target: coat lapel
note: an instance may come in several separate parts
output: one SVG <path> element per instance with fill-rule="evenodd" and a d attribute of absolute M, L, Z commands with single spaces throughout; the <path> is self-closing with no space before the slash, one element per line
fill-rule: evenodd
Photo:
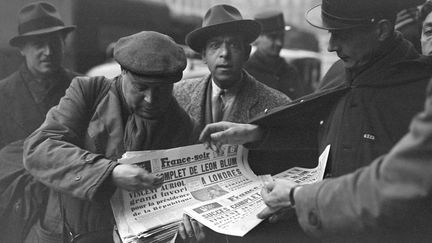
<path fill-rule="evenodd" d="M 244 76 L 243 85 L 238 93 L 232 109 L 231 114 L 227 119 L 228 121 L 237 122 L 247 122 L 251 117 L 251 111 L 255 105 L 258 101 L 257 90 L 255 82 L 252 79 L 245 71 Z"/>
<path fill-rule="evenodd" d="M 12 110 L 9 114 L 12 114 L 13 118 L 18 125 L 25 131 L 30 134 L 32 132 L 37 129 L 40 124 L 44 121 L 45 115 L 41 113 L 40 109 L 33 99 L 31 94 L 27 87 L 24 83 L 23 77 L 19 74 L 20 75 L 13 84 L 13 88 L 10 94 L 21 98 L 15 99 L 11 99 L 17 102 L 13 102 L 11 106 L 7 106 Z M 32 121 L 28 121 L 28 117 L 32 117 Z M 21 112 L 15 112 L 19 110 Z"/>
<path fill-rule="evenodd" d="M 210 75 L 208 75 L 197 81 L 198 82 L 194 88 L 194 90 L 184 90 L 184 92 L 190 92 L 191 100 L 189 109 L 187 109 L 191 117 L 195 118 L 197 123 L 201 126 L 205 126 L 205 122 L 206 100 L 206 90 L 208 85 L 210 81 Z"/>
<path fill-rule="evenodd" d="M 124 152 L 123 140 L 124 132 L 124 128 L 121 110 L 121 103 L 112 90 L 110 90 L 107 96 L 103 98 L 97 107 L 91 120 L 87 131 L 90 139 L 86 144 L 94 148 L 94 152 L 104 154 L 111 159 L 119 159 Z"/>

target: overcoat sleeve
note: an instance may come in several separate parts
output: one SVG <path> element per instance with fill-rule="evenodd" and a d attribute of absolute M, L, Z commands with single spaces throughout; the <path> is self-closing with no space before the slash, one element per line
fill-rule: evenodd
<path fill-rule="evenodd" d="M 336 236 L 340 234 L 361 234 L 373 230 L 381 231 L 386 229 L 401 230 L 417 230 L 427 225 L 431 226 L 430 221 L 432 214 L 432 96 L 430 87 L 425 105 L 425 110 L 414 118 L 411 124 L 409 133 L 398 142 L 388 154 L 375 160 L 372 164 L 355 172 L 338 178 L 325 180 L 321 183 L 305 186 L 299 189 L 295 196 L 297 217 L 300 224 L 305 231 L 317 237 Z"/>
<path fill-rule="evenodd" d="M 24 164 L 26 169 L 34 176 L 43 183 L 52 189 L 80 198 L 90 200 L 94 200 L 96 194 L 102 185 L 106 186 L 105 181 L 109 178 L 111 173 L 117 162 L 106 159 L 102 155 L 92 153 L 84 149 L 84 142 L 91 115 L 94 98 L 100 89 L 96 88 L 105 80 L 82 78 L 75 78 L 67 90 L 65 95 L 60 101 L 60 103 L 49 111 L 44 122 L 39 129 L 38 129 L 26 139 L 24 146 Z"/>

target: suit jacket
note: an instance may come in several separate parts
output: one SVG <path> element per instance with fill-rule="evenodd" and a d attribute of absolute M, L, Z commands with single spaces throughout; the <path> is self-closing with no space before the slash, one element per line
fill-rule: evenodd
<path fill-rule="evenodd" d="M 243 83 L 244 82 L 237 96 L 232 108 L 231 117 L 226 118 L 227 121 L 245 123 L 260 113 L 272 108 L 289 103 L 291 101 L 287 96 L 280 92 L 264 85 L 245 72 Z M 211 81 L 211 75 L 207 75 L 207 76 L 200 78 L 184 80 L 175 84 L 174 87 L 174 95 L 179 103 L 188 113 L 193 119 L 195 119 L 201 128 L 205 127 L 205 116 L 207 111 L 205 106 L 206 102 L 207 87 Z"/>
<path fill-rule="evenodd" d="M 27 138 L 24 145 L 24 165 L 32 175 L 56 192 L 62 192 L 62 199 L 66 221 L 74 234 L 103 230 L 107 230 L 111 236 L 113 224 L 113 217 L 110 205 L 109 199 L 116 188 L 111 184 L 109 179 L 112 171 L 117 164 L 117 161 L 125 151 L 123 143 L 124 131 L 124 119 L 122 113 L 123 105 L 116 92 L 121 77 L 118 77 L 112 82 L 102 77 L 88 78 L 81 77 L 73 80 L 71 85 L 58 105 L 49 111 L 42 126 Z M 194 124 L 185 111 L 181 109 L 174 99 L 164 120 L 173 121 L 163 125 L 163 129 L 157 131 L 156 135 L 162 137 L 165 145 L 153 149 L 165 149 L 193 144 L 195 138 L 191 134 L 194 129 Z M 103 97 L 98 102 L 98 94 L 107 89 L 107 85 L 109 89 Z"/>
<path fill-rule="evenodd" d="M 432 238 L 432 129 L 432 83 L 430 83 L 424 110 L 413 119 L 409 131 L 390 151 L 387 155 L 378 158 L 369 165 L 350 174 L 334 179 L 328 179 L 316 184 L 304 186 L 297 191 L 295 196 L 296 206 L 296 211 L 299 222 L 305 231 L 321 239 L 328 238 L 332 243 L 336 239 L 348 239 L 351 243 L 355 238 L 360 242 L 431 242 Z"/>
<path fill-rule="evenodd" d="M 28 82 L 34 79 L 24 64 L 20 69 L 4 79 L 0 81 L 0 148 L 14 141 L 26 138 L 29 135 L 41 125 L 45 118 L 45 116 L 49 109 L 58 103 L 61 97 L 65 95 L 65 90 L 68 88 L 73 77 L 79 75 L 66 69 L 62 69 L 51 77 L 55 82 L 41 102 L 37 103 L 30 92 Z"/>

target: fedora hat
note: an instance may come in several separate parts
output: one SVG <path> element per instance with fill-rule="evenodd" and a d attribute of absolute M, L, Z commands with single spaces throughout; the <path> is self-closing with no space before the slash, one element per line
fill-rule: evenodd
<path fill-rule="evenodd" d="M 75 29 L 75 26 L 65 26 L 64 22 L 61 20 L 60 15 L 57 10 L 54 6 L 47 2 L 32 2 L 22 7 L 18 14 L 18 35 L 12 38 L 9 42 L 11 46 L 18 46 L 21 40 L 27 37 L 37 35 L 45 34 L 60 31 L 67 33 Z"/>
<path fill-rule="evenodd" d="M 217 5 L 210 8 L 206 13 L 203 20 L 202 27 L 190 32 L 186 37 L 186 44 L 192 49 L 197 52 L 201 52 L 206 43 L 207 40 L 213 37 L 229 33 L 234 33 L 242 35 L 247 43 L 253 42 L 259 35 L 261 30 L 258 22 L 248 19 L 244 19 L 240 13 L 235 7 L 228 5 Z"/>
<path fill-rule="evenodd" d="M 317 28 L 328 30 L 338 30 L 345 29 L 372 24 L 380 18 L 393 13 L 396 17 L 396 13 L 403 9 L 422 4 L 426 0 L 322 0 L 322 4 L 314 7 L 309 10 L 306 15 L 306 19 L 308 23 Z"/>
<path fill-rule="evenodd" d="M 261 12 L 257 13 L 254 17 L 255 20 L 260 23 L 261 27 L 261 34 L 266 34 L 270 33 L 283 31 L 291 29 L 290 28 L 290 27 L 285 25 L 284 17 L 282 12 L 278 10 L 268 10 Z"/>

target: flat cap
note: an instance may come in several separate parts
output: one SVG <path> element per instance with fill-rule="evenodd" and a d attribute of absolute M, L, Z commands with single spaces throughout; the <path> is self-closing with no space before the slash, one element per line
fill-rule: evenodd
<path fill-rule="evenodd" d="M 137 75 L 157 78 L 154 80 L 164 79 L 164 82 L 178 82 L 182 77 L 182 72 L 186 66 L 186 57 L 184 51 L 171 37 L 157 32 L 149 31 L 144 31 L 128 36 L 119 39 L 114 47 L 114 59 L 124 68 Z"/>

